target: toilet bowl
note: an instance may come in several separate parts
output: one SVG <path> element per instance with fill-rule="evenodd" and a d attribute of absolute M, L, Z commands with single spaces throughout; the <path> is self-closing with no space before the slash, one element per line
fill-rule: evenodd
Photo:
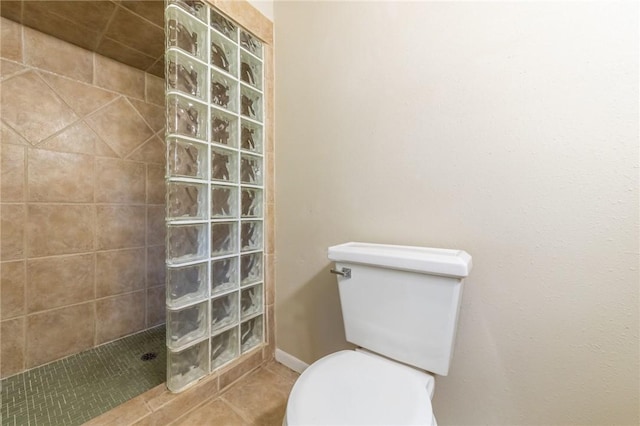
<path fill-rule="evenodd" d="M 453 351 L 464 278 L 469 274 L 472 265 L 470 254 L 459 250 L 375 244 L 354 242 L 329 247 L 328 258 L 336 263 L 330 272 L 336 274 L 344 323 L 346 340 L 363 349 L 340 351 L 323 357 L 307 368 L 297 380 L 289 396 L 284 422 L 286 426 L 436 425 L 431 403 L 435 382 L 434 377 L 426 372 L 444 376 L 448 374 Z"/>
<path fill-rule="evenodd" d="M 283 424 L 288 426 L 335 425 L 437 425 L 431 406 L 431 399 L 434 389 L 434 377 L 426 373 L 364 351 L 345 350 L 328 355 L 314 363 L 302 373 L 291 391 Z"/>

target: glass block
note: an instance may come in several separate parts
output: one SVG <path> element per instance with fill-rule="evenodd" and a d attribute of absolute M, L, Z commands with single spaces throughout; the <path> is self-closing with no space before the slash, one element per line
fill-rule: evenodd
<path fill-rule="evenodd" d="M 177 50 L 172 49 L 166 52 L 165 56 L 167 66 L 166 79 L 169 90 L 176 90 L 183 93 L 206 100 L 207 70 L 206 65 L 191 58 L 187 55 Z"/>
<path fill-rule="evenodd" d="M 213 370 L 222 365 L 234 359 L 239 356 L 238 337 L 238 327 L 235 327 L 211 338 L 211 369 Z"/>
<path fill-rule="evenodd" d="M 243 353 L 257 346 L 262 343 L 263 339 L 263 320 L 262 315 L 245 321 L 241 325 L 241 352 Z"/>
<path fill-rule="evenodd" d="M 180 7 L 192 15 L 198 18 L 204 22 L 206 22 L 206 18 L 207 8 L 203 0 L 169 0 L 169 4 L 174 4 Z"/>
<path fill-rule="evenodd" d="M 242 255 L 240 259 L 241 271 L 241 285 L 243 286 L 261 281 L 263 274 L 263 252 L 254 253 Z"/>
<path fill-rule="evenodd" d="M 257 59 L 253 56 L 248 54 L 242 50 L 240 56 L 240 80 L 262 91 L 262 62 Z"/>
<path fill-rule="evenodd" d="M 225 148 L 212 147 L 211 151 L 212 155 L 211 162 L 211 179 L 214 180 L 232 182 L 237 182 L 237 156 L 236 152 L 224 149 Z"/>
<path fill-rule="evenodd" d="M 242 193 L 241 200 L 241 209 L 242 217 L 262 217 L 262 209 L 263 205 L 262 200 L 262 190 L 256 189 L 242 188 L 241 193 Z"/>
<path fill-rule="evenodd" d="M 211 117 L 211 134 L 212 132 L 211 141 L 220 144 L 236 147 L 238 138 L 237 136 L 238 132 L 237 125 L 237 117 L 220 110 L 212 108 Z"/>
<path fill-rule="evenodd" d="M 241 154 L 240 175 L 240 182 L 257 185 L 262 185 L 263 172 L 262 174 L 263 158 L 246 154 Z"/>
<path fill-rule="evenodd" d="M 203 184 L 176 182 L 168 182 L 167 212 L 167 218 L 171 220 L 182 219 L 196 220 L 199 219 L 206 219 L 208 202 L 207 195 L 207 186 Z"/>
<path fill-rule="evenodd" d="M 208 163 L 207 146 L 203 144 L 191 142 L 177 138 L 171 137 L 168 140 L 167 174 L 171 177 L 184 177 L 200 179 L 207 179 L 207 168 Z"/>
<path fill-rule="evenodd" d="M 234 112 L 237 112 L 237 98 L 238 82 L 232 78 L 212 69 L 211 76 L 211 103 L 218 106 Z"/>
<path fill-rule="evenodd" d="M 242 47 L 256 56 L 262 59 L 262 44 L 256 37 L 245 31 L 241 29 L 240 34 L 240 44 Z"/>
<path fill-rule="evenodd" d="M 263 234 L 262 227 L 262 221 L 243 221 L 241 225 L 241 250 L 246 251 L 257 250 L 262 249 L 262 238 Z"/>
<path fill-rule="evenodd" d="M 167 310 L 167 346 L 176 349 L 201 338 L 207 335 L 207 302 L 203 302 L 189 307 L 177 310 Z"/>
<path fill-rule="evenodd" d="M 212 218 L 216 219 L 229 218 L 237 218 L 237 194 L 238 190 L 236 187 L 226 186 L 212 186 L 211 213 Z"/>
<path fill-rule="evenodd" d="M 167 95 L 167 130 L 169 134 L 176 134 L 206 141 L 207 139 L 207 106 L 198 102 L 195 102 L 174 94 Z"/>
<path fill-rule="evenodd" d="M 167 387 L 173 392 L 178 392 L 188 385 L 208 374 L 208 339 L 195 345 L 178 352 L 169 351 L 167 359 L 167 368 L 168 372 Z"/>
<path fill-rule="evenodd" d="M 168 225 L 167 238 L 168 264 L 205 259 L 207 255 L 207 235 L 206 237 L 207 227 L 205 224 L 191 224 L 187 225 Z"/>
<path fill-rule="evenodd" d="M 253 123 L 247 120 L 241 119 L 241 149 L 246 150 L 262 153 L 263 149 L 262 136 L 263 134 L 261 125 Z"/>
<path fill-rule="evenodd" d="M 210 64 L 233 75 L 237 75 L 237 48 L 236 44 L 219 35 L 219 34 L 213 31 L 211 33 L 211 51 Z"/>
<path fill-rule="evenodd" d="M 210 9 L 210 25 L 216 30 L 232 40 L 237 41 L 237 26 L 232 22 L 219 13 L 213 9 Z"/>
<path fill-rule="evenodd" d="M 208 29 L 204 23 L 196 19 L 190 14 L 178 7 L 168 6 L 166 10 L 166 34 L 167 48 L 177 48 L 205 62 L 208 61 L 206 49 L 206 42 Z"/>
<path fill-rule="evenodd" d="M 246 86 L 241 86 L 241 99 L 240 112 L 242 115 L 260 122 L 262 122 L 263 117 L 262 104 L 262 95 L 258 92 Z"/>
<path fill-rule="evenodd" d="M 255 314 L 262 312 L 263 300 L 263 288 L 262 284 L 248 287 L 241 290 L 241 300 L 240 304 L 241 314 L 241 318 L 245 318 Z"/>
<path fill-rule="evenodd" d="M 211 283 L 212 295 L 220 293 L 237 288 L 237 277 L 238 261 L 237 257 L 233 257 L 217 260 L 211 262 Z"/>
<path fill-rule="evenodd" d="M 220 256 L 234 253 L 237 249 L 237 222 L 220 222 L 220 223 L 211 223 L 211 256 Z"/>
<path fill-rule="evenodd" d="M 207 297 L 207 263 L 201 263 L 182 267 L 168 267 L 167 282 L 166 302 L 169 307 L 179 307 L 192 302 L 203 300 Z"/>
<path fill-rule="evenodd" d="M 234 292 L 211 300 L 211 329 L 212 335 L 217 330 L 237 323 L 238 319 L 238 292 Z"/>

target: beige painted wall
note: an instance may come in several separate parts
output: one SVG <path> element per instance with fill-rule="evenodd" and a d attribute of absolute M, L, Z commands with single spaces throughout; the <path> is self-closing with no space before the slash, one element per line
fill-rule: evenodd
<path fill-rule="evenodd" d="M 276 168 L 277 346 L 306 363 L 346 346 L 336 286 L 326 255 L 327 246 L 353 240 L 465 249 L 473 255 L 474 267 L 466 285 L 452 370 L 448 377 L 438 377 L 434 405 L 439 424 L 639 424 L 638 275 L 638 7 L 634 3 L 462 2 L 404 3 L 276 2 Z"/>

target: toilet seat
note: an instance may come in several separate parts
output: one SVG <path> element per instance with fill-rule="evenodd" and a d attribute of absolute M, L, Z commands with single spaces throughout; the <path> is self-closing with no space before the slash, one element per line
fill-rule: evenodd
<path fill-rule="evenodd" d="M 289 426 L 332 425 L 435 425 L 430 398 L 430 392 L 433 387 L 433 377 L 429 375 L 388 360 L 361 352 L 346 350 L 331 354 L 317 361 L 304 371 L 293 387 L 288 401 L 285 423 Z"/>

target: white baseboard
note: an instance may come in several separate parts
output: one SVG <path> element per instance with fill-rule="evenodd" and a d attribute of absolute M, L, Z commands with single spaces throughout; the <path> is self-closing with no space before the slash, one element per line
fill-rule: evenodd
<path fill-rule="evenodd" d="M 310 365 L 285 352 L 280 349 L 276 348 L 275 353 L 275 359 L 282 364 L 291 369 L 299 373 L 301 373 Z"/>

